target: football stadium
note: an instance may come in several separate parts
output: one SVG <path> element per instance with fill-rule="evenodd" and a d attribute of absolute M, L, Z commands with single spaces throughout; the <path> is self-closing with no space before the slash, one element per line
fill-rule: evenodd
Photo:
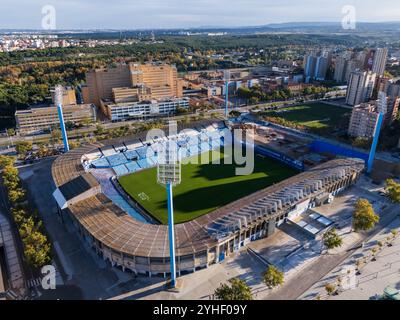
<path fill-rule="evenodd" d="M 224 151 L 227 132 L 232 135 L 230 123 L 210 120 L 178 126 L 178 134 L 148 139 L 145 132 L 131 137 L 120 138 L 105 142 L 86 145 L 63 154 L 53 162 L 52 173 L 56 188 L 53 194 L 58 206 L 58 212 L 62 219 L 71 219 L 82 238 L 104 259 L 124 271 L 147 275 L 169 276 L 169 250 L 166 193 L 165 188 L 157 183 L 157 152 L 155 146 L 173 139 L 178 145 L 181 158 L 187 160 L 182 165 L 181 184 L 174 188 L 176 266 L 178 274 L 195 271 L 222 261 L 250 242 L 273 234 L 276 228 L 290 218 L 296 216 L 334 196 L 356 181 L 364 168 L 364 161 L 352 158 L 337 158 L 307 169 L 299 162 L 259 144 L 254 146 L 254 171 L 248 175 L 235 175 L 236 165 L 227 160 L 229 154 Z"/>

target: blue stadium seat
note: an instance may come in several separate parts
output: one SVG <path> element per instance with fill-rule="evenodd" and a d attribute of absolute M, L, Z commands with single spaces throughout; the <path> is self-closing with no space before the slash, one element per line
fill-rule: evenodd
<path fill-rule="evenodd" d="M 197 145 L 192 145 L 191 147 L 190 145 L 189 151 L 191 156 L 194 155 L 198 154 L 199 153 L 199 149 Z"/>
<path fill-rule="evenodd" d="M 147 149 L 146 147 L 142 147 L 137 149 L 136 150 L 137 154 L 138 152 L 139 158 L 139 159 L 143 159 L 146 158 L 146 153 Z"/>
<path fill-rule="evenodd" d="M 99 168 L 109 168 L 110 166 L 110 165 L 106 158 L 100 158 L 95 160 L 91 163 L 93 167 L 101 169 Z"/>
<path fill-rule="evenodd" d="M 202 143 L 201 144 L 201 152 L 205 152 L 209 150 L 210 150 L 210 148 L 209 143 L 205 142 L 204 142 Z"/>
<path fill-rule="evenodd" d="M 129 159 L 139 158 L 139 157 L 138 153 L 134 150 L 129 150 L 125 152 L 126 157 Z"/>
<path fill-rule="evenodd" d="M 142 169 L 146 169 L 151 167 L 152 166 L 148 163 L 147 159 L 142 159 L 137 162 L 138 164 Z"/>
<path fill-rule="evenodd" d="M 220 145 L 220 140 L 212 140 L 211 144 L 211 148 L 214 149 L 215 149 L 219 148 L 221 144 Z"/>
<path fill-rule="evenodd" d="M 140 170 L 140 168 L 136 161 L 134 162 L 130 162 L 124 165 L 127 167 L 130 172 L 135 172 L 139 170 Z"/>
<path fill-rule="evenodd" d="M 125 156 L 122 153 L 118 153 L 113 155 L 107 157 L 107 158 L 109 162 L 112 167 L 118 166 L 122 164 L 127 163 L 128 161 Z"/>
<path fill-rule="evenodd" d="M 155 166 L 156 165 L 158 164 L 158 157 L 157 156 L 153 156 L 152 158 L 151 156 L 151 160 Z"/>
<path fill-rule="evenodd" d="M 118 176 L 119 176 L 129 173 L 129 172 L 128 168 L 124 165 L 121 165 L 113 167 L 113 169 L 117 175 Z"/>

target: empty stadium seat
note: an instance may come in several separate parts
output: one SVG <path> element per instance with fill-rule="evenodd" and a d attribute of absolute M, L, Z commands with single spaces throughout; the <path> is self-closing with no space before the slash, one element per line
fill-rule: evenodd
<path fill-rule="evenodd" d="M 109 162 L 112 167 L 118 166 L 120 165 L 128 162 L 127 158 L 121 153 L 119 153 L 112 155 L 107 157 L 107 158 Z"/>
<path fill-rule="evenodd" d="M 138 166 L 137 162 L 130 162 L 126 164 L 125 165 L 129 171 L 129 172 L 133 172 L 132 173 L 137 171 L 141 169 L 139 165 Z"/>
<path fill-rule="evenodd" d="M 125 175 L 123 174 L 128 174 L 129 172 L 128 168 L 124 165 L 121 165 L 113 167 L 113 169 L 117 175 L 118 176 Z"/>

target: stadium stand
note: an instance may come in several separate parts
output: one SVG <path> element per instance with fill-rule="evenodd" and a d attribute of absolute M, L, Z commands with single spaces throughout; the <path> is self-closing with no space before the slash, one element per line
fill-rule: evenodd
<path fill-rule="evenodd" d="M 284 221 L 307 200 L 307 209 L 316 205 L 316 199 L 324 193 L 335 194 L 356 182 L 364 167 L 364 161 L 350 158 L 339 158 L 324 163 L 281 182 L 275 184 L 195 219 L 175 226 L 175 238 L 178 274 L 184 271 L 192 272 L 223 260 L 227 256 L 237 251 L 240 246 L 258 238 L 272 235 L 279 221 Z M 99 169 L 91 168 L 90 171 L 101 185 L 101 192 L 60 210 L 61 214 L 69 214 L 80 233 L 90 244 L 95 251 L 114 266 L 140 274 L 168 276 L 169 270 L 169 253 L 168 226 L 149 223 L 117 192 L 110 179 L 114 174 L 111 169 Z M 122 143 L 123 139 L 115 139 L 101 144 L 89 144 L 73 150 L 60 156 L 53 162 L 52 173 L 55 185 L 59 187 L 84 174 L 83 159 L 92 159 L 92 154 L 98 152 L 97 148 Z M 133 161 L 124 164 L 127 171 L 136 170 L 144 158 L 137 162 Z M 206 121 L 203 125 L 224 128 L 224 124 L 214 124 Z M 142 136 L 135 136 L 135 141 Z M 180 130 L 186 127 L 182 124 Z"/>

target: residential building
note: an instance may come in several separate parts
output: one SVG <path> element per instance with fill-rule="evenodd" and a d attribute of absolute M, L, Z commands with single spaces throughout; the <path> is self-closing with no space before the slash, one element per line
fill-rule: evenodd
<path fill-rule="evenodd" d="M 374 51 L 372 67 L 372 72 L 373 72 L 380 76 L 383 76 L 384 74 L 385 69 L 388 55 L 388 49 L 386 48 L 379 48 L 372 50 Z"/>
<path fill-rule="evenodd" d="M 374 134 L 378 119 L 379 113 L 377 107 L 375 103 L 363 103 L 353 108 L 348 130 L 348 134 L 353 137 L 371 138 Z"/>
<path fill-rule="evenodd" d="M 343 57 L 337 57 L 335 62 L 334 79 L 335 81 L 339 83 L 343 83 L 347 81 L 346 77 L 346 72 L 348 64 L 348 59 L 347 59 Z"/>
<path fill-rule="evenodd" d="M 313 78 L 314 78 L 317 60 L 317 57 L 313 55 L 308 55 L 307 57 L 306 55 L 305 61 L 304 74 L 306 82 L 308 82 Z"/>
<path fill-rule="evenodd" d="M 327 72 L 329 67 L 329 63 L 330 61 L 328 57 L 320 56 L 317 59 L 316 63 L 315 70 L 314 78 L 317 80 L 325 80 Z"/>
<path fill-rule="evenodd" d="M 351 73 L 346 96 L 346 104 L 354 106 L 364 102 L 368 102 L 372 96 L 375 84 L 376 74 L 371 72 L 363 71 L 356 71 Z"/>

